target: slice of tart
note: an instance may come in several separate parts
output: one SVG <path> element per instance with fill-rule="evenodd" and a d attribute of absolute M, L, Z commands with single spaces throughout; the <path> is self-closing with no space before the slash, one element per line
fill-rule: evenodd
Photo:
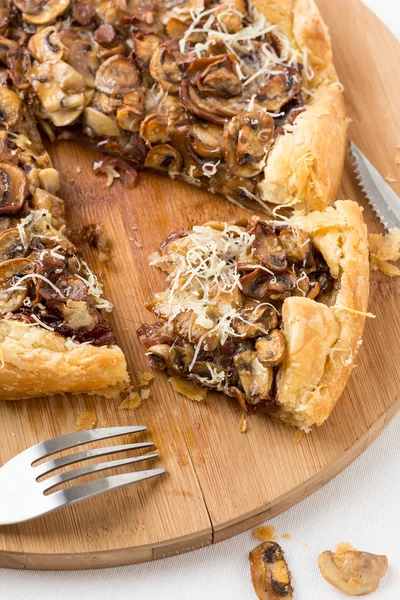
<path fill-rule="evenodd" d="M 339 201 L 324 211 L 282 221 L 264 221 L 257 217 L 232 223 L 210 222 L 191 230 L 177 229 L 165 239 L 150 262 L 167 273 L 167 289 L 154 296 L 148 307 L 158 318 L 157 323 L 141 325 L 138 335 L 152 363 L 166 370 L 175 388 L 182 378 L 198 385 L 220 391 L 237 399 L 244 411 L 265 412 L 275 419 L 307 430 L 314 424 L 320 425 L 329 416 L 342 392 L 351 373 L 361 341 L 368 301 L 369 281 L 367 236 L 359 205 L 350 201 Z"/>

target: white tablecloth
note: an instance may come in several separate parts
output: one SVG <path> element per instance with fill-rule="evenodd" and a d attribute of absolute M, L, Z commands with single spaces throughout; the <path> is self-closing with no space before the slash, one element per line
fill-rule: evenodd
<path fill-rule="evenodd" d="M 324 581 L 318 572 L 317 557 L 322 550 L 334 548 L 337 543 L 347 541 L 361 549 L 388 555 L 390 568 L 378 591 L 372 597 L 377 600 L 400 600 L 400 454 L 399 450 L 400 430 L 399 414 L 374 443 L 349 467 L 315 494 L 271 521 L 279 537 L 288 532 L 292 539 L 278 539 L 284 548 L 293 576 L 296 600 L 338 600 L 345 597 Z M 0 570 L 0 600 L 108 600 L 112 598 L 132 600 L 255 600 L 249 574 L 248 553 L 258 542 L 248 532 L 209 548 L 157 562 L 101 571 L 56 573 Z M 365 0 L 366 4 L 380 16 L 396 35 L 400 36 L 400 0 Z"/>

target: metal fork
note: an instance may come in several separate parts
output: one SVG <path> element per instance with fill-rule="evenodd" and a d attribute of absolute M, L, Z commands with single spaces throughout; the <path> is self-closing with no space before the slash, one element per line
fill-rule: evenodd
<path fill-rule="evenodd" d="M 33 463 L 61 451 L 86 443 L 139 432 L 147 430 L 147 426 L 125 426 L 90 430 L 68 434 L 37 444 L 20 453 L 0 468 L 0 525 L 17 523 L 33 519 L 60 508 L 97 495 L 110 490 L 157 476 L 167 472 L 164 468 L 115 475 L 82 483 L 47 495 L 45 493 L 60 484 L 88 474 L 145 460 L 158 457 L 158 451 L 120 460 L 113 460 L 67 471 L 39 482 L 39 478 L 61 467 L 92 458 L 135 449 L 149 448 L 155 444 L 151 442 L 142 442 L 91 449 L 51 460 L 35 466 Z"/>

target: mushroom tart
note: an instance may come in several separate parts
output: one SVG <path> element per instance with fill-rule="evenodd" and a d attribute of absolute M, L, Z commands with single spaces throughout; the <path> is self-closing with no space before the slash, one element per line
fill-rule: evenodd
<path fill-rule="evenodd" d="M 168 0 L 151 3 L 129 0 L 115 2 L 111 0 L 6 0 L 7 20 L 0 33 L 0 62 L 7 71 L 5 85 L 0 94 L 0 121 L 7 126 L 13 126 L 22 100 L 50 138 L 66 135 L 128 160 L 138 168 L 151 169 L 222 194 L 230 199 L 272 212 L 275 205 L 288 205 L 288 210 L 321 210 L 335 199 L 343 165 L 347 124 L 341 89 L 333 64 L 329 35 L 313 0 L 195 0 Z"/>
<path fill-rule="evenodd" d="M 41 145 L 36 130 L 15 98 L 11 97 L 14 104 L 14 131 L 6 130 L 0 132 L 0 400 L 15 400 L 64 392 L 97 394 L 113 397 L 129 386 L 129 380 L 124 355 L 114 341 L 114 336 L 105 316 L 113 307 L 104 297 L 101 283 L 84 260 L 78 247 L 68 239 L 65 218 L 64 202 L 56 194 L 60 186 L 58 172 L 53 168 L 49 157 Z"/>
<path fill-rule="evenodd" d="M 369 284 L 367 236 L 359 205 L 350 201 L 337 201 L 334 207 L 281 221 L 264 221 L 257 217 L 232 223 L 210 222 L 191 230 L 177 229 L 164 240 L 149 262 L 167 274 L 167 289 L 156 294 L 146 307 L 158 317 L 157 322 L 142 325 L 137 332 L 152 364 L 166 370 L 175 389 L 187 394 L 188 384 L 220 391 L 238 401 L 242 410 L 248 413 L 264 412 L 275 419 L 307 431 L 314 424 L 321 425 L 332 411 L 351 373 L 361 341 L 367 307 Z"/>

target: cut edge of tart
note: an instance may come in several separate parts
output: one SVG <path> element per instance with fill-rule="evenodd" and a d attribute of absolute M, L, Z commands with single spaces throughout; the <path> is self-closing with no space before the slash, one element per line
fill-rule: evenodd
<path fill-rule="evenodd" d="M 232 223 L 211 222 L 188 231 L 181 228 L 170 233 L 150 262 L 167 273 L 167 289 L 156 294 L 147 306 L 160 320 L 154 324 L 144 324 L 137 332 L 153 364 L 167 370 L 169 377 L 180 377 L 236 398 L 244 412 L 263 412 L 280 421 L 307 430 L 314 424 L 320 425 L 331 413 L 351 373 L 361 341 L 368 301 L 369 277 L 367 234 L 360 207 L 352 201 L 336 201 L 335 207 L 282 221 L 264 221 L 257 217 Z"/>

